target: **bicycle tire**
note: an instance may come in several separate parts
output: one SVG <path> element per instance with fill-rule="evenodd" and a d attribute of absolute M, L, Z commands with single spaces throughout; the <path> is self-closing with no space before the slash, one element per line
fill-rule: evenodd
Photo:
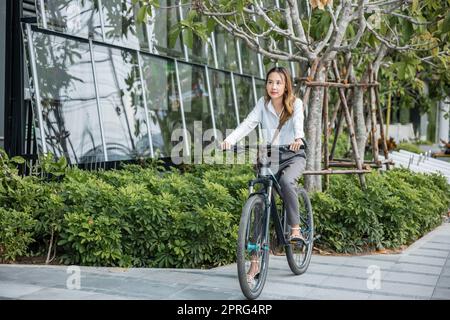
<path fill-rule="evenodd" d="M 269 241 L 268 237 L 265 233 L 265 216 L 264 218 L 265 202 L 264 197 L 260 194 L 256 194 L 249 197 L 243 208 L 239 226 L 237 250 L 237 268 L 240 287 L 245 297 L 251 300 L 256 299 L 262 292 L 267 277 L 269 258 Z M 247 280 L 247 273 L 250 266 L 250 261 L 256 258 L 258 259 L 259 275 L 250 284 Z"/>
<path fill-rule="evenodd" d="M 308 195 L 305 189 L 301 188 L 298 192 L 299 198 L 299 212 L 301 232 L 306 241 L 307 242 L 301 242 L 291 243 L 286 246 L 286 257 L 290 268 L 293 273 L 297 275 L 303 274 L 307 269 L 311 259 L 314 237 L 314 228 L 312 206 Z"/>

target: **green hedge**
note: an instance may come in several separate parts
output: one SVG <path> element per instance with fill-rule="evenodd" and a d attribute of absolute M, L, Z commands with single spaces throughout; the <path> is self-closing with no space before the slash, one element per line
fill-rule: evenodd
<path fill-rule="evenodd" d="M 429 174 L 413 173 L 405 169 L 394 169 L 383 174 L 373 173 L 366 175 L 367 189 L 365 193 L 360 189 L 357 176 L 332 176 L 329 190 L 325 193 L 315 193 L 312 197 L 312 203 L 314 208 L 316 232 L 322 236 L 317 243 L 331 250 L 342 253 L 354 253 L 372 249 L 391 248 L 398 248 L 403 245 L 407 245 L 416 240 L 442 223 L 443 215 L 447 212 L 450 200 L 450 188 L 444 177 L 436 174 Z"/>
<path fill-rule="evenodd" d="M 61 263 L 98 266 L 204 268 L 222 265 L 234 262 L 240 212 L 247 196 L 247 182 L 254 176 L 250 166 L 195 166 L 163 172 L 154 164 L 145 168 L 135 165 L 128 165 L 122 170 L 90 172 L 57 165 L 47 165 L 45 178 L 33 176 L 23 178 L 18 175 L 14 163 L 3 155 L 0 191 L 0 259 L 13 262 L 18 256 L 55 254 Z M 368 190 L 363 193 L 355 176 L 332 176 L 329 191 L 311 195 L 315 214 L 316 232 L 321 235 L 316 245 L 339 252 L 357 252 L 372 248 L 394 248 L 408 244 L 440 224 L 449 204 L 450 188 L 443 177 L 411 173 L 405 170 L 393 170 L 383 174 L 374 173 L 367 176 Z"/>

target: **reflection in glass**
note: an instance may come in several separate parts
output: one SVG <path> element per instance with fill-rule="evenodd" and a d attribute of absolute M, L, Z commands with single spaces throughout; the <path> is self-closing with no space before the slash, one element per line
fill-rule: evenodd
<path fill-rule="evenodd" d="M 142 61 L 143 76 L 145 83 L 147 101 L 150 123 L 150 129 L 152 137 L 153 147 L 156 156 L 165 157 L 169 156 L 173 146 L 182 141 L 182 137 L 177 141 L 171 142 L 171 133 L 178 129 L 183 130 L 178 90 L 176 79 L 174 61 L 166 59 L 142 54 Z"/>
<path fill-rule="evenodd" d="M 214 65 L 211 45 L 210 41 L 206 42 L 206 43 L 199 37 L 194 33 L 193 36 L 193 44 L 192 49 L 187 46 L 188 55 L 189 61 L 196 62 L 196 63 Z M 189 13 L 189 8 L 183 6 L 183 18 L 186 19 Z M 195 23 L 202 22 L 206 24 L 206 18 L 201 19 L 197 17 L 194 20 Z"/>
<path fill-rule="evenodd" d="M 202 140 L 203 132 L 213 128 L 211 111 L 208 100 L 209 92 L 207 91 L 205 69 L 204 67 L 194 66 L 183 63 L 179 63 L 179 74 L 183 104 L 187 130 L 190 133 L 191 141 L 194 141 L 194 138 L 199 138 L 194 142 L 198 142 Z M 201 126 L 194 127 L 194 121 L 201 122 Z"/>
<path fill-rule="evenodd" d="M 221 71 L 209 69 L 210 82 L 216 127 L 217 130 L 221 133 L 224 139 L 228 130 L 234 129 L 237 125 L 236 113 L 232 95 L 231 74 Z"/>
<path fill-rule="evenodd" d="M 150 150 L 148 133 L 142 94 L 142 88 L 139 73 L 139 67 L 136 52 L 132 52 L 127 50 L 121 50 L 100 46 L 94 46 L 95 67 L 96 69 L 98 90 L 107 150 L 108 156 L 108 160 L 113 161 L 131 159 L 150 155 Z"/>
<path fill-rule="evenodd" d="M 183 56 L 183 53 L 181 45 L 180 37 L 177 38 L 174 47 L 170 49 L 169 42 L 169 32 L 173 26 L 179 22 L 179 11 L 177 5 L 178 1 L 172 0 L 159 0 L 160 8 L 154 9 L 154 19 L 149 22 L 149 29 L 153 31 L 151 37 L 152 39 L 153 53 L 175 57 L 179 57 Z"/>
<path fill-rule="evenodd" d="M 52 153 L 57 157 L 65 156 L 69 163 L 84 163 L 104 161 L 103 149 L 95 93 L 92 69 L 88 44 L 65 39 L 60 37 L 33 32 L 32 39 L 35 50 L 37 72 L 41 98 L 44 136 L 48 152 Z"/>
<path fill-rule="evenodd" d="M 241 56 L 242 65 L 243 73 L 255 76 L 259 76 L 259 71 L 257 53 L 251 49 L 241 41 L 239 41 Z"/>
<path fill-rule="evenodd" d="M 245 119 L 250 112 L 255 107 L 255 103 L 252 88 L 252 79 L 249 77 L 237 75 L 235 73 L 235 82 L 237 99 L 238 103 L 239 117 L 241 123 Z"/>
<path fill-rule="evenodd" d="M 215 39 L 217 55 L 218 64 L 219 68 L 228 70 L 233 71 L 238 71 L 238 64 L 236 44 L 235 40 L 232 35 L 231 35 L 218 26 L 215 30 Z"/>
<path fill-rule="evenodd" d="M 277 42 L 277 46 L 280 51 L 287 52 L 288 54 L 289 50 L 287 40 L 283 38 L 283 39 Z M 278 66 L 287 68 L 287 69 L 290 73 L 292 72 L 291 70 L 289 61 L 283 60 L 278 60 Z"/>
<path fill-rule="evenodd" d="M 265 86 L 265 80 L 257 79 L 255 77 L 255 81 L 256 93 L 257 99 L 258 99 L 265 96 L 266 91 Z"/>
<path fill-rule="evenodd" d="M 131 0 L 103 0 L 102 3 L 103 7 L 102 7 L 105 35 L 105 41 L 109 43 L 135 49 L 149 51 L 148 36 L 147 38 L 146 25 L 143 23 L 137 23 L 136 19 L 139 9 L 139 3 L 133 5 Z M 97 40 L 102 41 L 102 38 L 96 37 Z"/>
<path fill-rule="evenodd" d="M 38 25 L 43 28 L 43 23 L 44 13 L 47 23 L 47 28 L 53 30 L 86 38 L 91 37 L 101 37 L 101 27 L 100 18 L 97 1 L 95 0 L 36 0 L 37 8 Z M 42 2 L 44 5 L 44 11 L 41 5 Z"/>

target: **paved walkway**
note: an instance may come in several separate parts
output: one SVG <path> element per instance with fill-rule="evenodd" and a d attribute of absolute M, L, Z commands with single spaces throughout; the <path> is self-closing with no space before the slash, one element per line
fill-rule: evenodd
<path fill-rule="evenodd" d="M 327 256 L 313 255 L 310 266 L 306 274 L 296 277 L 291 273 L 284 256 L 271 256 L 268 278 L 260 299 L 359 299 L 363 300 L 384 299 L 450 299 L 450 223 L 445 223 L 416 242 L 401 254 L 354 256 Z M 244 299 L 238 283 L 236 265 L 233 264 L 209 270 L 189 269 L 136 269 L 81 267 L 79 284 L 74 277 L 77 273 L 65 266 L 17 265 L 0 265 L 0 299 L 80 299 L 85 300 L 108 299 L 220 300 L 229 300 Z"/>

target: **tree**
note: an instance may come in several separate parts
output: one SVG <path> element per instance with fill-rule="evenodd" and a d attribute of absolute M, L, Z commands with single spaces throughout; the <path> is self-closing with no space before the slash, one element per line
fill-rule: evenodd
<path fill-rule="evenodd" d="M 242 41 L 252 49 L 267 58 L 278 61 L 292 61 L 309 65 L 311 80 L 323 82 L 326 76 L 325 71 L 330 62 L 342 54 L 347 56 L 347 64 L 352 53 L 361 62 L 372 61 L 376 73 L 382 64 L 389 50 L 402 50 L 407 51 L 414 48 L 430 50 L 429 41 L 423 34 L 430 25 L 421 14 L 422 7 L 417 0 L 284 0 L 277 1 L 265 0 L 260 1 L 250 0 L 208 0 L 204 1 L 194 0 L 190 2 L 182 1 L 179 5 L 190 5 L 189 15 L 171 32 L 176 36 L 182 31 L 187 39 L 192 39 L 193 32 L 205 40 L 215 27 L 219 26 Z M 310 94 L 306 93 L 304 99 L 308 111 L 305 134 L 310 145 L 306 170 L 321 170 L 323 88 L 317 86 Z M 357 128 L 358 144 L 354 139 L 352 147 L 358 167 L 362 168 L 363 152 L 366 143 L 362 91 L 355 90 L 353 99 L 357 106 L 355 110 Z M 437 10 L 442 24 L 442 13 L 446 12 L 447 17 L 443 24 L 445 29 L 447 25 L 449 1 L 439 4 L 427 0 L 425 6 L 430 12 L 430 19 Z M 133 0 L 141 2 L 142 19 L 152 12 L 151 8 L 159 6 L 157 0 Z M 321 190 L 321 176 L 306 176 L 306 186 L 308 190 Z M 368 73 L 361 72 L 357 64 L 352 77 L 359 75 L 362 82 L 367 82 Z M 287 50 L 281 46 L 285 39 L 291 42 L 293 50 Z M 206 18 L 206 23 L 197 22 L 199 16 Z M 417 30 L 413 29 L 416 24 L 424 28 Z"/>

